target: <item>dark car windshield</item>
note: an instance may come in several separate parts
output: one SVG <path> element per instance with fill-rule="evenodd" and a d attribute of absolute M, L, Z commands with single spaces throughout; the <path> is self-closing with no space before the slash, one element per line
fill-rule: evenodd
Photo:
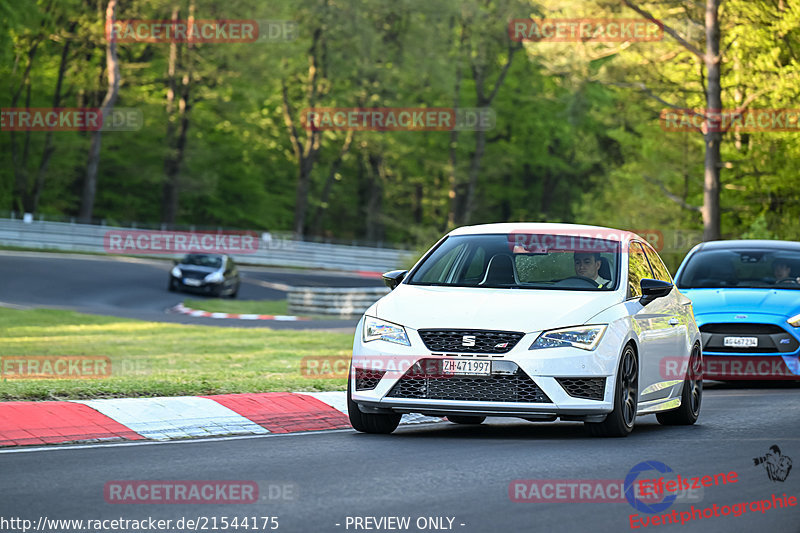
<path fill-rule="evenodd" d="M 192 265 L 215 268 L 218 268 L 222 266 L 222 257 L 217 255 L 197 254 L 188 254 L 182 259 L 181 263 L 187 265 Z"/>
<path fill-rule="evenodd" d="M 425 259 L 412 274 L 408 283 L 414 285 L 502 288 L 521 289 L 591 290 L 614 290 L 618 282 L 620 246 L 618 241 L 570 235 L 536 234 L 484 234 L 450 236 Z"/>
<path fill-rule="evenodd" d="M 800 289 L 800 252 L 792 250 L 773 249 L 737 248 L 728 250 L 714 250 L 700 251 L 692 255 L 676 282 L 679 288 L 749 288 Z"/>

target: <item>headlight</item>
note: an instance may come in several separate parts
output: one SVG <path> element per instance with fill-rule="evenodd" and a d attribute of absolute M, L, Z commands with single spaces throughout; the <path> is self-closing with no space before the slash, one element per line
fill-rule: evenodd
<path fill-rule="evenodd" d="M 205 281 L 211 283 L 219 283 L 223 281 L 224 277 L 222 273 L 220 272 L 213 272 L 205 277 Z"/>
<path fill-rule="evenodd" d="M 798 314 L 788 319 L 787 322 L 791 325 L 795 327 L 800 327 L 800 314 Z"/>
<path fill-rule="evenodd" d="M 363 329 L 363 338 L 364 342 L 368 342 L 380 339 L 390 342 L 403 345 L 411 346 L 406 333 L 402 326 L 388 322 L 372 317 L 366 316 Z"/>
<path fill-rule="evenodd" d="M 171 274 L 173 277 L 180 278 L 182 277 L 182 272 L 178 266 L 174 266 L 171 271 Z"/>
<path fill-rule="evenodd" d="M 558 347 L 574 347 L 592 351 L 597 346 L 605 331 L 608 325 L 592 325 L 590 326 L 579 326 L 547 331 L 543 332 L 530 347 L 529 350 Z"/>

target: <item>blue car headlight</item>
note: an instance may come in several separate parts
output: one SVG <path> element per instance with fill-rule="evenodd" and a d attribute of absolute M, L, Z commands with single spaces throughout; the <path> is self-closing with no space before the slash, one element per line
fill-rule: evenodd
<path fill-rule="evenodd" d="M 800 314 L 798 314 L 788 319 L 787 322 L 791 325 L 795 327 L 800 327 Z"/>
<path fill-rule="evenodd" d="M 363 337 L 364 342 L 368 342 L 381 339 L 385 341 L 403 345 L 410 346 L 410 342 L 403 326 L 392 323 L 373 317 L 368 316 L 364 318 Z"/>
<path fill-rule="evenodd" d="M 529 350 L 559 347 L 574 347 L 586 350 L 593 350 L 599 342 L 608 326 L 606 325 L 590 325 L 588 326 L 578 326 L 547 331 L 542 332 L 530 347 Z"/>

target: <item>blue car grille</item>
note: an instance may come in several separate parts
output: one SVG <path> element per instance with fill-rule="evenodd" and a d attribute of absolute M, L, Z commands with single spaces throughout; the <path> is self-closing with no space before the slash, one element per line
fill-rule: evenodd
<path fill-rule="evenodd" d="M 800 342 L 781 327 L 773 324 L 745 323 L 712 323 L 699 326 L 703 339 L 703 350 L 709 352 L 738 354 L 759 353 L 791 353 L 797 351 L 800 346 Z M 757 346 L 751 347 L 725 346 L 726 337 L 753 337 L 757 339 Z"/>

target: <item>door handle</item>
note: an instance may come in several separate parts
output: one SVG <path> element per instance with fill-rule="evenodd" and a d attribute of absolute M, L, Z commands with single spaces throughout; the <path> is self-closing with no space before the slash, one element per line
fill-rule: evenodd
<path fill-rule="evenodd" d="M 679 324 L 679 320 L 676 318 L 671 318 L 669 321 L 669 325 L 672 326 L 678 325 Z"/>

